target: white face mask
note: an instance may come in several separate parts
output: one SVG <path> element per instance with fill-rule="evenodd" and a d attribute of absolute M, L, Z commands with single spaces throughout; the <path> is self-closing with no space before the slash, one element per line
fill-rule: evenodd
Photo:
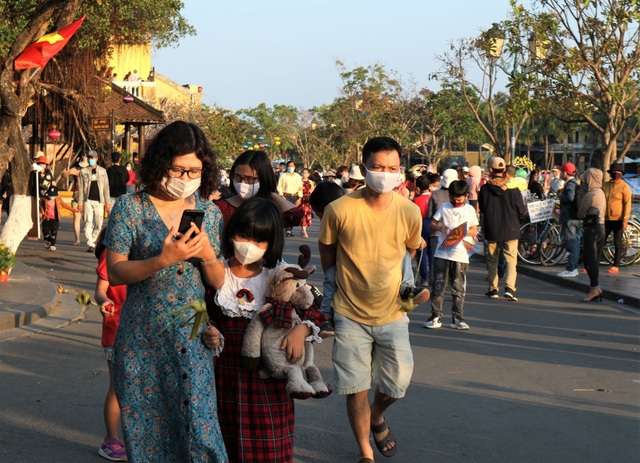
<path fill-rule="evenodd" d="M 287 167 L 287 172 L 289 173 L 293 173 L 295 169 L 294 167 Z"/>
<path fill-rule="evenodd" d="M 175 199 L 184 199 L 192 195 L 200 187 L 201 179 L 192 179 L 185 181 L 180 178 L 164 177 L 162 182 L 164 189 L 169 195 Z"/>
<path fill-rule="evenodd" d="M 239 262 L 243 265 L 248 265 L 256 262 L 260 260 L 264 255 L 266 251 L 265 249 L 262 249 L 250 242 L 241 242 L 233 240 L 234 251 L 234 255 Z"/>
<path fill-rule="evenodd" d="M 235 190 L 240 198 L 244 199 L 243 200 L 251 198 L 255 196 L 259 190 L 261 184 L 258 182 L 254 184 L 238 183 L 234 182 L 233 185 Z"/>
<path fill-rule="evenodd" d="M 377 193 L 382 194 L 390 192 L 401 183 L 401 174 L 398 172 L 394 173 L 386 172 L 371 172 L 365 167 L 366 174 L 365 177 L 367 186 Z"/>

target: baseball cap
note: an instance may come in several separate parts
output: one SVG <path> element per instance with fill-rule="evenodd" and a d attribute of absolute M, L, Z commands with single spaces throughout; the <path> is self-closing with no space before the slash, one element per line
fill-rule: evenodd
<path fill-rule="evenodd" d="M 463 166 L 462 168 L 463 172 L 469 172 L 469 167 L 467 166 Z"/>
<path fill-rule="evenodd" d="M 443 188 L 448 188 L 452 182 L 458 180 L 458 174 L 456 170 L 454 169 L 447 169 L 442 173 L 441 186 Z"/>
<path fill-rule="evenodd" d="M 93 150 L 89 150 L 88 154 L 86 155 L 90 158 L 97 158 L 98 156 L 98 155 L 97 151 Z"/>
<path fill-rule="evenodd" d="M 576 166 L 572 163 L 571 162 L 567 162 L 562 166 L 561 165 L 560 170 L 563 171 L 568 174 L 571 175 L 575 174 L 576 170 Z"/>
<path fill-rule="evenodd" d="M 503 158 L 496 156 L 492 156 L 488 161 L 488 167 L 495 170 L 496 169 L 505 169 L 506 165 L 506 164 Z"/>
<path fill-rule="evenodd" d="M 46 156 L 42 155 L 35 160 L 36 164 L 44 164 L 48 165 L 50 164 Z"/>

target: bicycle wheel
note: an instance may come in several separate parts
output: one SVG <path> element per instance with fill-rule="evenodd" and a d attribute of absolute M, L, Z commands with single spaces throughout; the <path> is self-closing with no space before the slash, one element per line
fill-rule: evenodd
<path fill-rule="evenodd" d="M 540 260 L 538 254 L 539 233 L 541 229 L 540 223 L 526 223 L 520 229 L 520 236 L 518 244 L 518 256 L 520 260 L 533 265 L 540 265 Z"/>
<path fill-rule="evenodd" d="M 603 265 L 612 265 L 614 261 L 614 251 L 615 253 L 614 239 L 611 233 L 607 238 L 603 248 L 602 257 L 601 255 L 600 264 Z"/>
<path fill-rule="evenodd" d="M 542 265 L 549 266 L 555 265 L 560 262 L 565 256 L 566 252 L 562 238 L 560 224 L 553 224 L 541 237 L 538 246 L 539 256 L 539 260 Z"/>
<path fill-rule="evenodd" d="M 632 265 L 640 260 L 640 226 L 634 222 L 629 222 L 627 229 L 623 233 L 623 244 L 622 255 L 620 261 L 620 265 L 623 266 Z"/>
<path fill-rule="evenodd" d="M 623 232 L 621 256 L 619 266 L 625 266 L 632 265 L 640 260 L 640 226 L 635 222 L 629 222 L 627 229 Z M 613 265 L 615 250 L 613 234 L 610 234 L 607 238 L 603 249 L 602 258 L 600 263 L 604 265 Z"/>

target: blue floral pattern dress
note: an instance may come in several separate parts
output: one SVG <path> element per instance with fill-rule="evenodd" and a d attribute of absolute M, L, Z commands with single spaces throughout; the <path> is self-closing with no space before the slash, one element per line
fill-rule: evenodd
<path fill-rule="evenodd" d="M 147 279 L 127 286 L 127 298 L 123 305 L 114 347 L 115 353 L 113 365 L 114 387 L 120 405 L 125 445 L 130 462 L 228 462 L 218 421 L 212 353 L 199 338 L 189 341 L 191 326 L 182 327 L 179 323 L 167 325 L 167 318 L 157 320 L 160 315 L 198 300 L 204 299 L 205 291 L 196 258 L 163 269 Z M 144 260 L 159 255 L 168 230 L 145 190 L 122 197 L 116 204 L 110 216 L 105 244 L 109 249 L 127 256 L 129 260 Z M 216 206 L 196 195 L 196 209 L 205 210 L 203 226 L 215 251 L 219 256 L 222 230 L 222 215 Z"/>

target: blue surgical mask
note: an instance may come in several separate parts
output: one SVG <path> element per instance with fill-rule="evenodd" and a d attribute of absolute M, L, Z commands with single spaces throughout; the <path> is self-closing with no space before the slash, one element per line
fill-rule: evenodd
<path fill-rule="evenodd" d="M 294 167 L 287 167 L 287 172 L 289 173 L 293 173 L 295 169 Z"/>
<path fill-rule="evenodd" d="M 91 159 L 88 161 L 90 166 L 95 166 L 97 165 L 97 161 L 95 159 Z"/>

